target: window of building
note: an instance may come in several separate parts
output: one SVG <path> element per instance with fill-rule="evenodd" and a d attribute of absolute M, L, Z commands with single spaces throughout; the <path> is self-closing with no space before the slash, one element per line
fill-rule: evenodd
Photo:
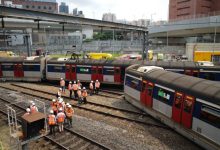
<path fill-rule="evenodd" d="M 50 5 L 48 9 L 51 10 L 52 9 Z"/>
<path fill-rule="evenodd" d="M 38 9 L 41 9 L 41 6 L 38 6 Z"/>
<path fill-rule="evenodd" d="M 45 7 L 44 5 L 44 9 L 47 9 L 46 5 Z"/>
<path fill-rule="evenodd" d="M 33 4 L 32 8 L 34 9 L 35 7 Z"/>
<path fill-rule="evenodd" d="M 29 7 L 29 5 L 26 5 L 27 10 Z"/>

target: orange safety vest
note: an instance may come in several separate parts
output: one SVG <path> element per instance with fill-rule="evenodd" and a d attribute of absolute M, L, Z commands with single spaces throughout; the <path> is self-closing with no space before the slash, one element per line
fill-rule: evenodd
<path fill-rule="evenodd" d="M 73 84 L 73 90 L 76 91 L 78 89 L 78 85 L 77 84 Z"/>
<path fill-rule="evenodd" d="M 48 124 L 51 125 L 55 125 L 56 123 L 55 119 L 55 115 L 49 115 L 48 118 Z"/>
<path fill-rule="evenodd" d="M 68 90 L 72 90 L 72 85 L 70 83 L 68 86 Z"/>
<path fill-rule="evenodd" d="M 87 91 L 83 91 L 82 94 L 83 97 L 87 97 Z"/>
<path fill-rule="evenodd" d="M 75 111 L 71 108 L 67 108 L 66 111 L 67 118 L 68 117 L 72 117 L 74 112 Z"/>
<path fill-rule="evenodd" d="M 82 94 L 81 90 L 78 90 L 77 92 L 79 98 Z"/>
<path fill-rule="evenodd" d="M 100 82 L 95 82 L 95 87 L 98 88 L 100 87 Z"/>
<path fill-rule="evenodd" d="M 64 122 L 65 116 L 66 115 L 62 112 L 61 112 L 57 114 L 57 119 L 58 123 L 60 123 Z"/>
<path fill-rule="evenodd" d="M 92 84 L 91 82 L 89 86 L 91 90 L 95 87 L 93 87 L 93 82 Z"/>
<path fill-rule="evenodd" d="M 63 80 L 60 81 L 60 86 L 65 86 L 65 81 Z"/>

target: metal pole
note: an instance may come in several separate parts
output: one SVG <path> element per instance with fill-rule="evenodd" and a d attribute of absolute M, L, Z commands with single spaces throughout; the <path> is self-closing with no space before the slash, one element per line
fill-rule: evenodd
<path fill-rule="evenodd" d="M 212 62 L 214 62 L 214 52 L 216 40 L 216 27 L 215 25 L 214 32 L 214 38 L 213 51 L 212 58 Z"/>
<path fill-rule="evenodd" d="M 115 42 L 114 44 L 115 41 L 115 37 L 114 39 L 115 33 L 114 32 L 115 32 L 113 28 L 113 45 L 112 44 L 113 48 L 113 55 L 114 53 L 114 46 Z"/>

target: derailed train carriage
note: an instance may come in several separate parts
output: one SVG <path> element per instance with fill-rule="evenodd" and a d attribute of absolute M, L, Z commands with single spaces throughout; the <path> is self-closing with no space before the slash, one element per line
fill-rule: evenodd
<path fill-rule="evenodd" d="M 125 99 L 134 105 L 140 108 L 161 121 L 178 132 L 207 149 L 219 149 L 220 145 L 220 86 L 219 82 L 215 82 L 193 77 L 179 74 L 163 70 L 162 68 L 154 67 L 149 67 L 138 65 L 134 65 L 127 68 L 125 77 L 124 88 Z"/>
<path fill-rule="evenodd" d="M 0 78 L 3 78 L 7 80 L 20 81 L 41 81 L 44 77 L 45 62 L 45 58 L 43 57 L 26 57 L 28 58 L 22 57 L 4 57 L 6 58 L 0 57 Z"/>

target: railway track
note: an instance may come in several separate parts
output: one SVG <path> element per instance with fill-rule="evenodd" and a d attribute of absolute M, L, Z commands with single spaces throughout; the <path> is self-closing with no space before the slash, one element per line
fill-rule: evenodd
<path fill-rule="evenodd" d="M 43 149 L 52 149 L 56 150 L 61 149 L 67 150 L 74 149 L 89 149 L 94 150 L 92 149 L 105 150 L 109 150 L 111 149 L 81 134 L 76 132 L 71 129 L 64 127 L 64 131 L 65 132 L 61 133 L 61 136 L 57 136 L 55 137 L 51 135 L 47 135 L 42 138 L 38 139 L 36 142 L 32 142 L 32 144 L 36 144 L 38 148 Z M 7 118 L 7 109 L 5 106 L 9 104 L 11 104 L 16 111 L 18 123 L 21 123 L 21 119 L 20 121 L 21 116 L 25 113 L 25 107 L 21 107 L 24 106 L 25 106 L 24 102 L 16 103 L 16 105 L 12 99 L 0 98 L 0 112 L 6 116 Z M 34 149 L 36 148 L 31 148 Z"/>
<path fill-rule="evenodd" d="M 131 122 L 133 122 L 146 125 L 148 126 L 152 126 L 160 128 L 170 129 L 169 127 L 161 123 L 147 114 L 140 112 L 132 111 L 104 105 L 95 103 L 89 102 L 85 105 L 77 105 L 77 102 L 73 101 L 70 101 L 69 97 L 64 97 L 67 101 L 68 99 L 70 104 L 71 103 L 73 107 L 87 111 L 93 112 L 99 114 L 110 117 L 117 118 L 121 120 L 125 120 Z M 21 92 L 21 93 L 26 94 L 32 96 L 38 97 L 43 99 L 51 101 L 52 98 L 50 97 L 54 97 L 54 94 L 49 92 L 35 89 L 19 85 L 15 84 L 11 84 L 12 86 L 21 88 L 19 89 Z M 12 87 L 10 88 L 7 89 L 14 90 L 16 90 Z M 30 94 L 29 92 L 23 92 L 26 90 L 30 90 Z M 37 92 L 42 94 L 34 94 L 34 92 Z M 49 95 L 47 96 L 41 96 L 44 94 Z M 7 88 L 2 86 L 0 86 L 0 87 Z M 24 89 L 22 92 L 22 87 Z"/>

